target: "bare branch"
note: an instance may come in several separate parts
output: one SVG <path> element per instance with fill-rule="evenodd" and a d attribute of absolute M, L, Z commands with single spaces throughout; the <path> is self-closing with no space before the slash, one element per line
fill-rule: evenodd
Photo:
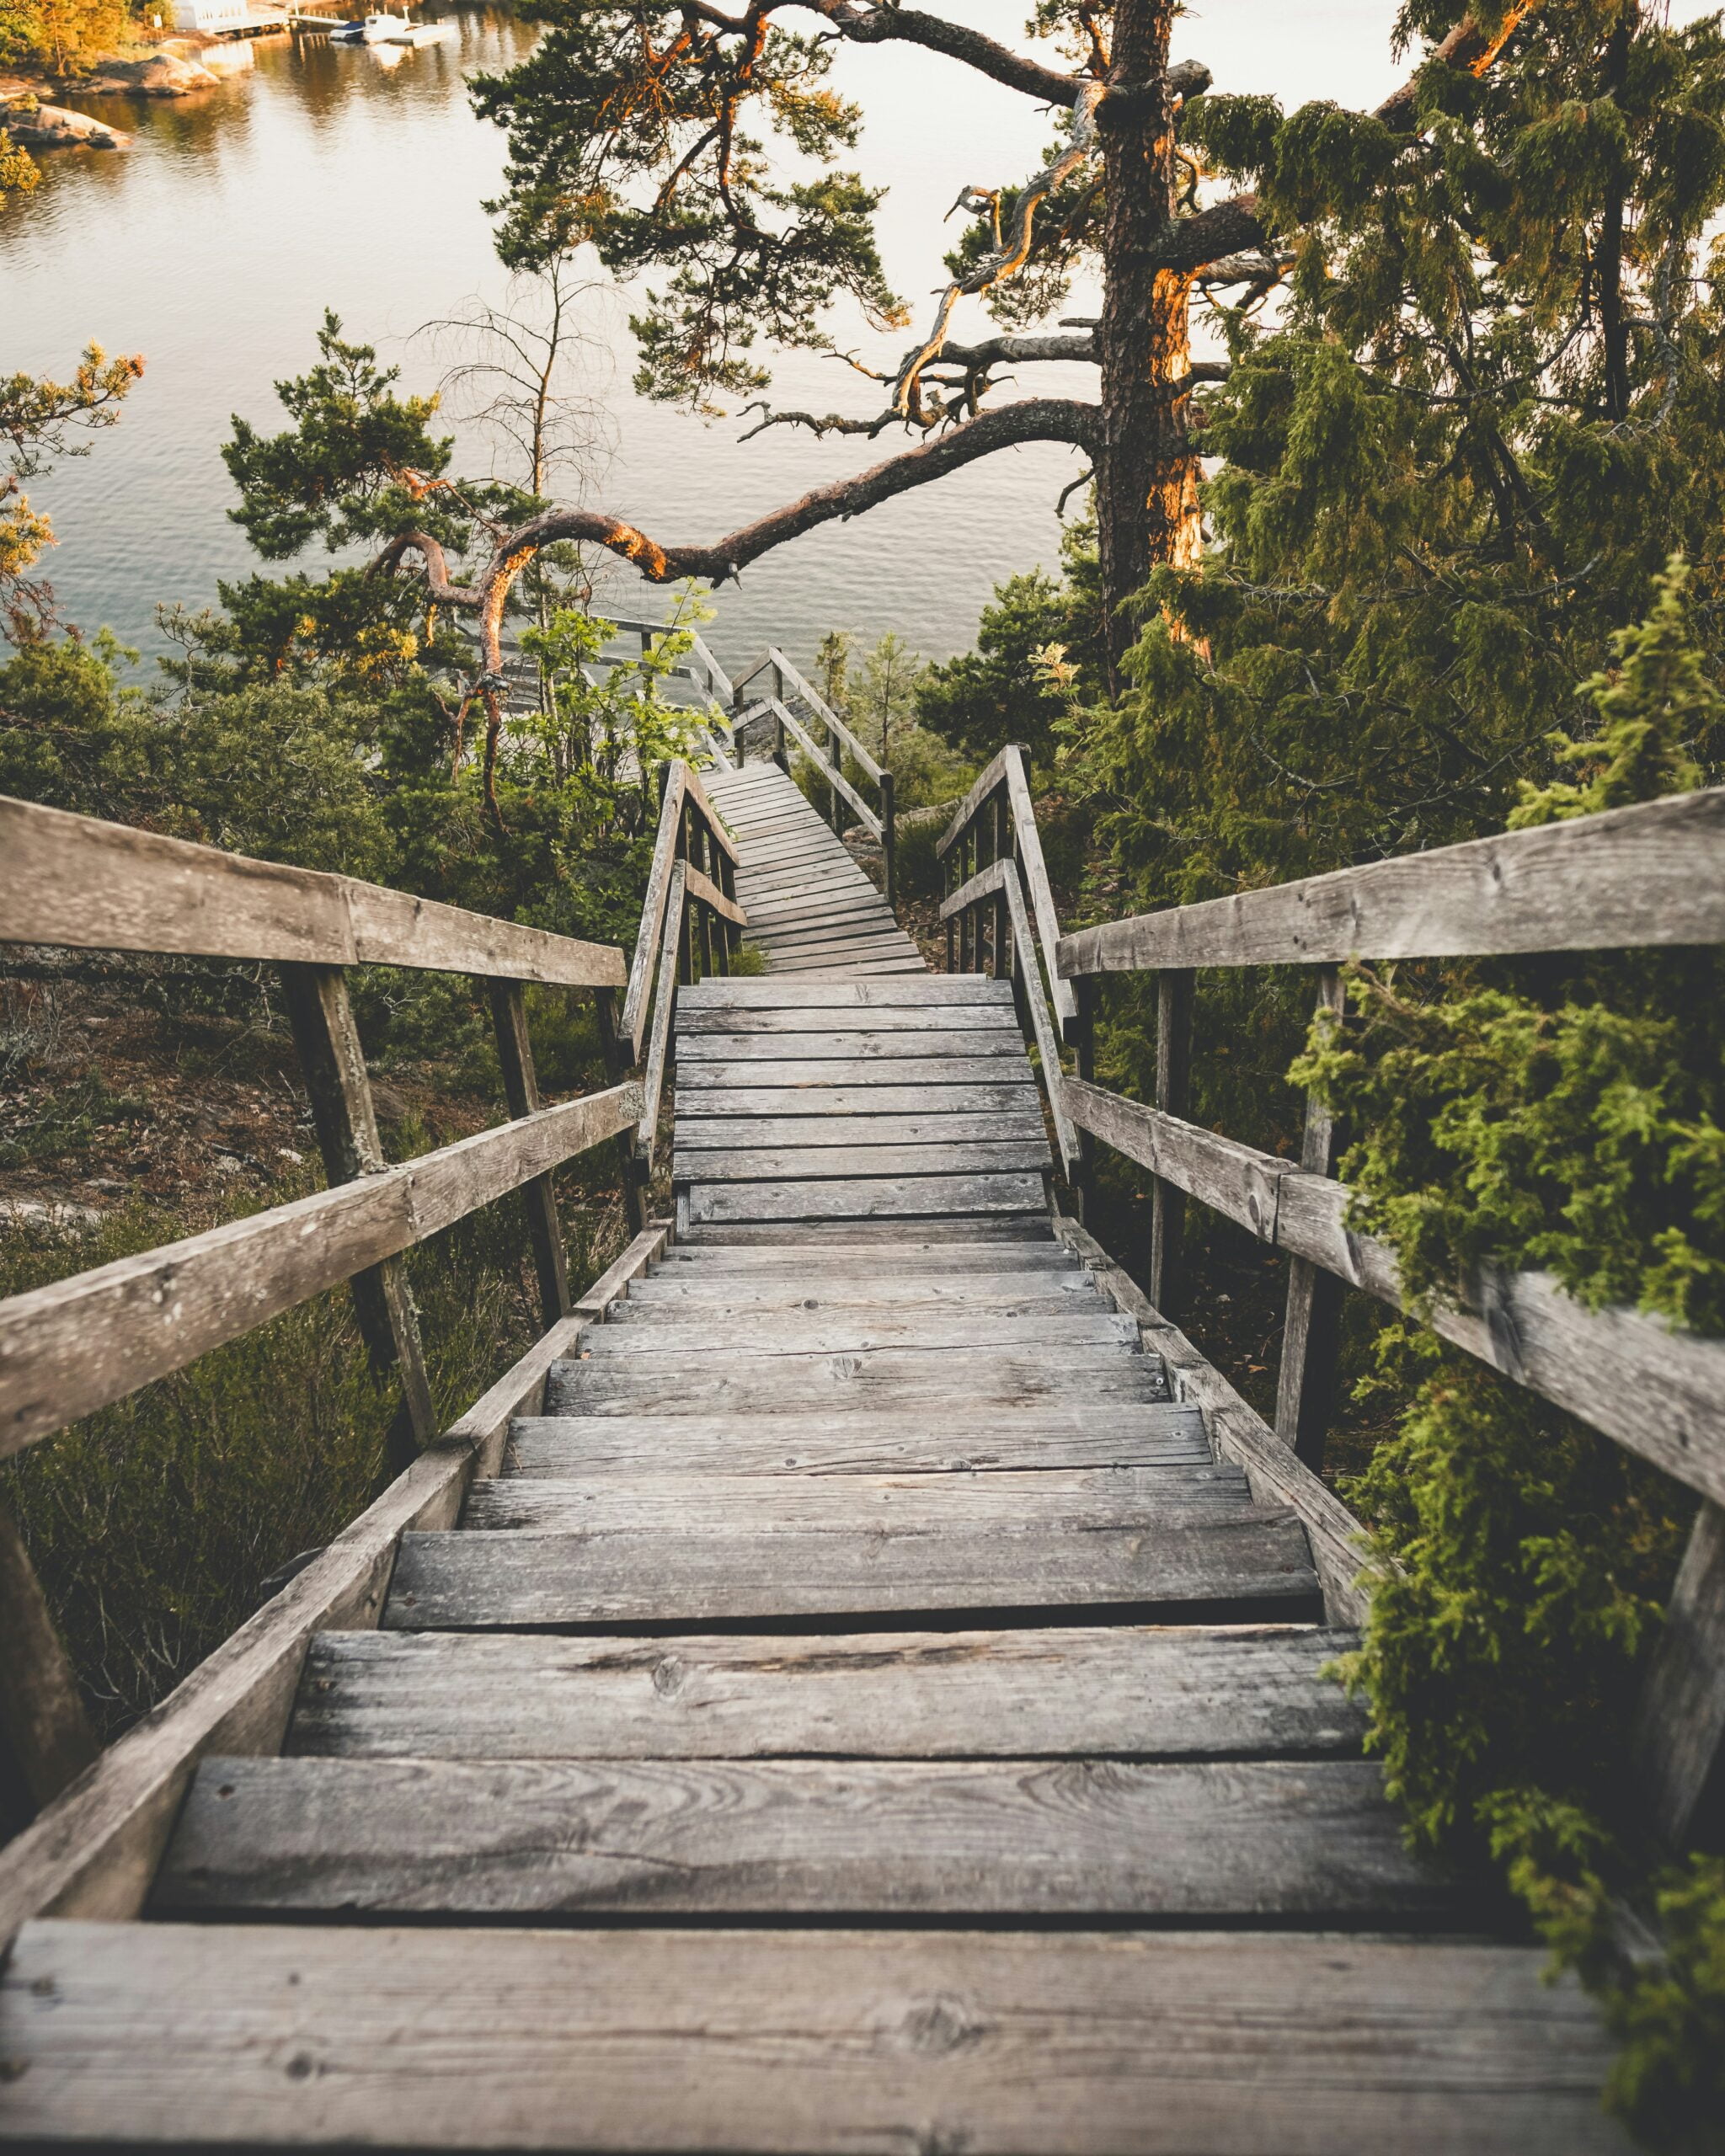
<path fill-rule="evenodd" d="M 1092 451 L 1099 419 L 1097 407 L 1072 400 L 1025 399 L 981 415 L 846 479 L 815 489 L 711 545 L 664 546 L 623 520 L 600 511 L 559 509 L 542 512 L 503 535 L 490 561 L 470 584 L 451 584 L 445 550 L 430 535 L 414 531 L 394 537 L 372 565 L 373 573 L 394 571 L 411 552 L 420 554 L 431 603 L 478 613 L 483 672 L 476 686 L 490 706 L 501 678 L 501 622 L 510 586 L 538 552 L 555 543 L 585 541 L 600 545 L 630 561 L 654 584 L 697 577 L 715 585 L 730 579 L 759 556 L 830 521 L 848 519 L 999 450 L 1035 440 L 1062 442 Z"/>
<path fill-rule="evenodd" d="M 1516 28 L 1537 4 L 1537 0 L 1511 0 L 1496 31 L 1488 35 L 1477 26 L 1470 13 L 1435 48 L 1430 59 L 1480 77 L 1487 72 Z M 1412 129 L 1415 117 L 1417 77 L 1404 83 L 1375 109 L 1375 117 L 1394 130 Z"/>
<path fill-rule="evenodd" d="M 875 0 L 800 0 L 827 20 L 840 36 L 852 43 L 907 42 L 959 61 L 1001 84 L 1056 106 L 1069 108 L 1076 104 L 1085 79 L 1051 69 L 1017 54 L 981 33 L 915 8 L 875 3 Z"/>

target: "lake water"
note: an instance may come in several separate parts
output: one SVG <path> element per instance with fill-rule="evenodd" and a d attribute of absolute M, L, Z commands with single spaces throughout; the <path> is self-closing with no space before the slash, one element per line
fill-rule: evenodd
<path fill-rule="evenodd" d="M 510 15 L 475 8 L 451 15 L 451 41 L 412 53 L 332 48 L 324 39 L 261 41 L 254 74 L 186 101 L 70 100 L 134 132 L 129 152 L 47 157 L 43 185 L 0 216 L 0 367 L 64 371 L 87 339 L 146 355 L 147 372 L 118 426 L 31 490 L 60 536 L 47 566 L 67 616 L 155 649 L 157 602 L 213 603 L 217 583 L 256 566 L 227 512 L 233 496 L 218 453 L 233 412 L 269 429 L 280 419 L 271 383 L 310 364 L 314 330 L 327 305 L 420 388 L 436 384 L 441 355 L 413 333 L 474 296 L 504 292 L 482 201 L 499 186 L 503 137 L 470 113 L 465 77 L 510 64 L 537 33 Z M 825 629 L 895 630 L 931 657 L 966 647 L 994 583 L 1059 553 L 1055 498 L 1081 467 L 1074 451 L 1050 444 L 1016 450 L 767 556 L 717 597 L 714 650 L 734 667 L 772 638 L 805 660 Z M 736 419 L 709 423 L 634 398 L 622 298 L 601 291 L 583 310 L 594 344 L 582 386 L 602 409 L 601 449 L 585 495 L 666 539 L 711 540 L 818 483 L 889 454 L 894 440 L 820 441 L 782 430 L 745 444 Z M 939 221 L 964 185 L 1019 177 L 1037 163 L 1049 124 L 1028 101 L 944 65 L 889 46 L 842 54 L 841 82 L 868 112 L 860 168 L 890 188 L 881 224 L 889 275 L 924 322 L 953 230 Z M 1179 50 L 1201 55 L 1226 87 L 1364 103 L 1400 78 L 1387 45 L 1395 0 L 1215 0 L 1182 22 Z M 803 356 L 777 370 L 780 403 L 867 413 L 868 387 L 836 361 Z M 1017 43 L 1028 0 L 964 0 L 946 10 Z M 1038 392 L 1094 394 L 1091 370 L 1036 369 Z M 907 339 L 838 331 L 874 365 L 890 364 Z M 631 579 L 611 602 L 657 616 L 663 595 Z M 466 438 L 463 462 L 483 466 L 484 444 Z"/>

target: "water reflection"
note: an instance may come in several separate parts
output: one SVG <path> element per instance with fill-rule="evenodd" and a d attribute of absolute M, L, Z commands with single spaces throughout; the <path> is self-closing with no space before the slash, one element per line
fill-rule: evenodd
<path fill-rule="evenodd" d="M 134 134 L 130 152 L 48 157 L 42 186 L 0 221 L 0 366 L 63 370 L 86 339 L 146 354 L 148 371 L 120 425 L 36 490 L 62 542 L 48 567 L 67 614 L 152 649 L 157 600 L 213 601 L 216 583 L 257 566 L 227 513 L 232 497 L 218 452 L 235 410 L 261 425 L 277 422 L 272 383 L 311 363 L 315 326 L 327 305 L 423 387 L 435 376 L 430 354 L 406 341 L 418 325 L 503 286 L 482 204 L 501 180 L 502 137 L 471 115 L 466 77 L 511 65 L 535 34 L 506 12 L 462 9 L 453 40 L 425 48 L 334 47 L 323 37 L 260 42 L 254 72 L 185 100 L 72 99 Z M 714 648 L 736 659 L 776 635 L 804 659 L 827 627 L 895 627 L 931 654 L 963 647 L 994 580 L 1056 552 L 1054 496 L 1077 468 L 1070 451 L 1051 446 L 1013 452 L 765 559 L 722 598 Z M 670 539 L 710 539 L 890 448 L 774 435 L 740 447 L 734 423 L 708 424 L 635 400 L 622 302 L 595 304 L 590 325 L 615 358 L 590 385 L 611 403 L 618 448 L 600 491 L 610 506 Z M 872 54 L 873 104 L 864 160 L 873 176 L 902 183 L 886 214 L 895 274 L 919 310 L 938 273 L 939 211 L 972 173 L 1034 161 L 1046 120 L 1017 99 L 955 114 L 950 88 Z M 804 357 L 780 372 L 782 400 L 826 408 L 852 393 L 831 362 Z M 1039 390 L 1090 392 L 1082 371 L 1038 380 Z M 635 584 L 616 602 L 657 610 L 658 595 Z"/>

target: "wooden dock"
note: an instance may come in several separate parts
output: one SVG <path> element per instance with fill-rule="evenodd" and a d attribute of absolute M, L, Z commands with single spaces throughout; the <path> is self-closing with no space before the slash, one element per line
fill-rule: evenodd
<path fill-rule="evenodd" d="M 768 970 L 681 989 L 676 1013 L 675 1222 L 653 1230 L 552 1335 L 535 1384 L 486 1416 L 499 1469 L 419 1508 L 377 1578 L 377 1615 L 327 1621 L 286 1670 L 285 1735 L 211 1713 L 209 1741 L 139 1892 L 146 1921 L 82 1872 L 17 1937 L 0 2006 L 0 2141 L 188 2146 L 755 2152 L 840 2156 L 1583 2156 L 1627 2146 L 1599 2108 L 1610 2051 L 1591 2005 L 1407 1855 L 1353 1705 L 1325 1669 L 1354 1636 L 1333 1620 L 1301 1514 L 1255 1496 L 1130 1285 L 1049 1203 L 1050 1141 L 1011 979 L 931 974 L 841 844 L 776 767 L 752 766 L 707 781 L 737 848 L 736 891 Z"/>

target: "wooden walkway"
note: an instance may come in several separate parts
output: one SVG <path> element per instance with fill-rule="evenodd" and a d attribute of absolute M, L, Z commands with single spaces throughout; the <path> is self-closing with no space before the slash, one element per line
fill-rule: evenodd
<path fill-rule="evenodd" d="M 1537 1951 L 1500 1943 L 1404 1854 L 1354 1707 L 1322 1671 L 1352 1636 L 1327 1627 L 1306 1530 L 1291 1511 L 1257 1504 L 1078 1239 L 1049 1214 L 1048 1142 L 1008 982 L 930 974 L 842 849 L 777 771 L 751 767 L 710 785 L 743 852 L 738 884 L 768 973 L 682 991 L 677 1017 L 676 1235 L 551 1372 L 543 1412 L 515 1422 L 503 1474 L 475 1484 L 458 1526 L 405 1535 L 377 1630 L 323 1632 L 309 1652 L 282 1756 L 209 1756 L 199 1768 L 141 1924 L 35 1923 L 22 1934 L 6 1981 L 18 2064 L 0 2095 L 0 2135 L 243 2146 L 845 2152 L 845 2156 L 1380 2156 L 1384 2149 L 1579 2156 L 1624 2145 L 1598 2109 L 1606 2041 L 1573 1986 L 1544 1986 Z"/>

